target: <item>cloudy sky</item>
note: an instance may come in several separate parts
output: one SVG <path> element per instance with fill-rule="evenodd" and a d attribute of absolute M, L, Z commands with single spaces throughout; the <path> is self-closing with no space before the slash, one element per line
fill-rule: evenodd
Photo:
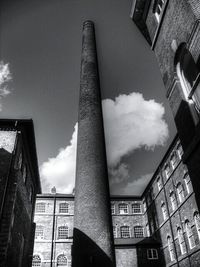
<path fill-rule="evenodd" d="M 74 186 L 74 177 L 76 150 L 76 142 L 78 103 L 80 72 L 80 62 L 82 25 L 83 21 L 89 19 L 95 22 L 98 55 L 102 96 L 102 101 L 107 149 L 107 155 L 111 194 L 141 194 L 173 138 L 176 131 L 168 105 L 166 101 L 164 89 L 154 55 L 129 16 L 132 2 L 131 0 L 104 0 L 100 1 L 94 0 L 17 0 L 3 0 L 0 5 L 0 60 L 4 62 L 0 67 L 1 73 L 6 72 L 7 80 L 1 83 L 2 75 L 0 73 L 0 118 L 33 118 L 35 127 L 38 157 L 43 188 L 44 193 L 55 185 L 58 192 L 70 193 Z"/>

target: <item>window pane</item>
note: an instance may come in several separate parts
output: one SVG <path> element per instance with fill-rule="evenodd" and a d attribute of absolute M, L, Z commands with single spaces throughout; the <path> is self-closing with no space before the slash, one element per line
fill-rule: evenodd
<path fill-rule="evenodd" d="M 69 211 L 69 207 L 68 203 L 60 203 L 59 206 L 59 213 L 68 213 Z"/>
<path fill-rule="evenodd" d="M 45 212 L 45 203 L 36 203 L 36 212 L 41 213 Z"/>
<path fill-rule="evenodd" d="M 121 204 L 119 204 L 119 213 L 122 214 L 128 214 L 128 205 L 123 203 Z"/>
<path fill-rule="evenodd" d="M 66 226 L 61 226 L 59 227 L 58 228 L 58 239 L 67 239 L 68 237 L 68 227 Z"/>
<path fill-rule="evenodd" d="M 136 203 L 132 204 L 132 213 L 141 213 L 141 207 L 140 203 Z"/>
<path fill-rule="evenodd" d="M 121 238 L 130 238 L 130 233 L 129 226 L 122 226 L 120 229 L 121 234 Z"/>
<path fill-rule="evenodd" d="M 134 234 L 135 238 L 140 238 L 144 236 L 143 231 L 143 227 L 141 226 L 135 226 L 134 229 Z"/>

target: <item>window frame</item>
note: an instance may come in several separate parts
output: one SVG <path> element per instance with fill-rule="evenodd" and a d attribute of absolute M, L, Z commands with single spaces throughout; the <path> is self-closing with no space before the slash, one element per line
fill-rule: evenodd
<path fill-rule="evenodd" d="M 144 230 L 143 226 L 137 225 L 133 227 L 134 237 L 137 238 L 143 238 L 144 236 Z"/>
<path fill-rule="evenodd" d="M 129 214 L 129 210 L 128 205 L 127 203 L 119 203 L 119 207 L 118 205 L 119 210 L 119 214 L 121 215 L 125 215 Z M 125 208 L 122 208 L 123 205 Z M 127 210 L 127 212 L 124 211 Z M 121 211 L 124 210 L 123 212 Z"/>
<path fill-rule="evenodd" d="M 147 251 L 147 259 L 150 260 L 157 260 L 158 258 L 158 253 L 157 249 L 153 248 L 148 248 Z M 154 257 L 154 255 L 153 251 L 156 252 L 156 257 Z M 149 255 L 150 253 L 152 257 L 149 257 Z"/>
<path fill-rule="evenodd" d="M 62 225 L 58 226 L 58 228 L 57 233 L 58 231 L 57 238 L 58 240 L 62 240 L 69 239 L 69 227 L 66 225 Z"/>
<path fill-rule="evenodd" d="M 35 206 L 35 213 L 45 213 L 46 211 L 46 203 L 44 202 L 37 202 Z M 40 208 L 38 212 L 38 207 L 39 205 L 45 207 L 41 209 Z"/>
<path fill-rule="evenodd" d="M 126 225 L 124 225 L 120 227 L 120 237 L 123 238 L 131 238 L 131 235 L 130 226 Z"/>
<path fill-rule="evenodd" d="M 141 204 L 142 203 L 135 202 L 137 203 L 132 203 L 131 207 L 132 211 L 132 214 L 141 214 L 142 213 Z"/>
<path fill-rule="evenodd" d="M 65 202 L 60 202 L 59 205 L 59 213 L 69 214 L 69 203 Z M 61 207 L 64 205 L 65 205 L 65 207 Z"/>

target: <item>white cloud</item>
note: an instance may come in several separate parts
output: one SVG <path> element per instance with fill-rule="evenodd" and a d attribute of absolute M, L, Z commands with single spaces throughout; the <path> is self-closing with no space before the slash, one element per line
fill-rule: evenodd
<path fill-rule="evenodd" d="M 143 147 L 146 149 L 154 149 L 155 146 L 164 144 L 168 136 L 168 128 L 166 123 L 163 118 L 164 112 L 164 108 L 161 104 L 157 103 L 153 100 L 145 100 L 141 94 L 137 93 L 132 93 L 128 95 L 119 95 L 115 100 L 107 99 L 102 101 L 104 119 L 104 123 L 108 164 L 110 182 L 111 186 L 116 183 L 127 182 L 130 178 L 128 166 L 123 161 L 123 157 L 132 153 L 137 149 Z M 57 189 L 57 192 L 71 193 L 74 186 L 75 175 L 76 153 L 77 129 L 78 125 L 76 123 L 75 128 L 70 144 L 65 148 L 61 149 L 57 156 L 49 159 L 40 166 L 40 172 L 44 191 L 49 191 L 49 189 L 55 185 Z M 134 182 L 138 187 L 138 191 L 142 182 L 138 180 Z"/>
<path fill-rule="evenodd" d="M 104 123 L 106 142 L 106 146 L 108 165 L 111 166 L 117 166 L 125 155 L 127 155 L 139 148 L 144 147 L 147 149 L 152 149 L 156 146 L 164 144 L 168 136 L 168 127 L 163 118 L 165 108 L 154 100 L 145 100 L 142 94 L 138 93 L 132 93 L 128 95 L 120 95 L 113 100 L 107 99 L 102 101 L 104 119 Z"/>
<path fill-rule="evenodd" d="M 120 193 L 127 195 L 141 195 L 143 192 L 145 187 L 146 187 L 150 180 L 153 174 L 151 173 L 149 174 L 147 174 L 143 175 L 137 179 L 131 182 L 128 182 L 125 187 L 121 190 L 122 192 Z"/>
<path fill-rule="evenodd" d="M 10 95 L 10 89 L 8 89 L 7 83 L 12 79 L 9 67 L 9 64 L 4 64 L 3 61 L 0 61 L 0 100 L 4 97 L 6 97 L 9 93 Z M 2 110 L 2 104 L 0 104 L 0 110 Z"/>
<path fill-rule="evenodd" d="M 58 154 L 55 158 L 49 158 L 48 161 L 43 163 L 40 167 L 40 173 L 44 192 L 50 192 L 50 190 L 54 185 L 56 188 L 58 193 L 71 193 L 74 187 L 75 176 L 76 156 L 77 134 L 78 124 L 76 123 L 72 137 L 69 145 L 65 148 L 60 149 L 59 153 Z"/>
<path fill-rule="evenodd" d="M 124 163 L 120 163 L 119 165 L 112 167 L 108 166 L 109 179 L 109 183 L 111 187 L 113 184 L 120 183 L 126 181 L 130 180 L 128 179 L 130 178 L 128 165 Z"/>

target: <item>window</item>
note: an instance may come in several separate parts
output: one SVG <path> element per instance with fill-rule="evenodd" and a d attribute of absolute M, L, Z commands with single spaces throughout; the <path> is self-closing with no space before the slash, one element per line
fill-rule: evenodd
<path fill-rule="evenodd" d="M 157 249 L 147 249 L 147 258 L 149 259 L 153 259 L 151 260 L 155 259 L 158 259 L 158 254 Z"/>
<path fill-rule="evenodd" d="M 199 212 L 196 211 L 194 214 L 194 220 L 195 224 L 199 239 L 200 239 L 200 217 Z"/>
<path fill-rule="evenodd" d="M 119 213 L 122 214 L 128 214 L 128 205 L 124 203 L 120 203 L 122 204 L 119 204 Z"/>
<path fill-rule="evenodd" d="M 181 160 L 183 153 L 183 149 L 181 145 L 182 144 L 178 144 L 177 149 L 178 155 Z"/>
<path fill-rule="evenodd" d="M 23 182 L 26 183 L 27 173 L 27 168 L 25 164 L 23 164 L 22 170 L 22 174 Z"/>
<path fill-rule="evenodd" d="M 34 187 L 30 186 L 29 197 L 29 201 L 32 202 L 33 198 L 33 188 Z"/>
<path fill-rule="evenodd" d="M 178 77 L 181 85 L 182 91 L 186 101 L 187 101 L 190 106 L 191 112 L 193 116 L 194 119 L 198 120 L 197 113 L 198 111 L 199 113 L 200 103 L 200 87 L 199 83 L 200 79 L 200 71 L 192 55 L 188 49 L 185 43 L 182 43 L 177 50 L 175 58 L 175 62 L 177 74 Z"/>
<path fill-rule="evenodd" d="M 166 179 L 167 178 L 169 178 L 170 174 L 170 168 L 168 164 L 166 164 L 164 170 Z"/>
<path fill-rule="evenodd" d="M 177 156 L 175 152 L 174 152 L 171 157 L 170 160 L 172 168 L 175 169 L 175 168 L 177 164 Z"/>
<path fill-rule="evenodd" d="M 21 169 L 22 167 L 22 151 L 19 155 L 18 162 L 18 169 Z"/>
<path fill-rule="evenodd" d="M 176 197 L 174 192 L 171 192 L 170 195 L 170 199 L 172 207 L 173 212 L 177 207 L 177 202 Z"/>
<path fill-rule="evenodd" d="M 163 9 L 165 1 L 166 0 L 157 0 L 156 2 L 155 0 L 154 9 L 153 11 L 158 22 L 160 22 L 160 20 Z"/>
<path fill-rule="evenodd" d="M 144 235 L 143 227 L 141 226 L 135 226 L 134 229 L 134 234 L 135 238 L 142 238 Z"/>
<path fill-rule="evenodd" d="M 160 177 L 158 177 L 157 182 L 158 190 L 160 191 L 162 188 L 162 182 Z"/>
<path fill-rule="evenodd" d="M 182 184 L 179 182 L 177 185 L 177 191 L 179 202 L 182 203 L 184 199 L 184 192 Z"/>
<path fill-rule="evenodd" d="M 185 227 L 188 240 L 190 249 L 194 248 L 195 246 L 195 241 L 193 232 L 190 224 L 188 220 L 186 220 L 185 223 Z"/>
<path fill-rule="evenodd" d="M 192 190 L 192 186 L 190 178 L 188 174 L 185 174 L 184 179 L 185 184 L 186 188 L 188 194 L 190 194 Z"/>
<path fill-rule="evenodd" d="M 166 207 L 165 203 L 162 203 L 161 207 L 163 215 L 163 219 L 166 220 L 168 216 Z"/>
<path fill-rule="evenodd" d="M 69 230 L 67 226 L 61 226 L 59 227 L 58 228 L 58 239 L 65 239 L 69 238 Z"/>
<path fill-rule="evenodd" d="M 167 237 L 168 249 L 171 261 L 175 260 L 175 256 L 173 243 L 171 237 L 169 236 Z"/>
<path fill-rule="evenodd" d="M 113 226 L 113 234 L 114 238 L 117 238 L 117 227 L 115 226 Z"/>
<path fill-rule="evenodd" d="M 69 213 L 69 207 L 68 203 L 60 203 L 59 206 L 59 213 Z"/>
<path fill-rule="evenodd" d="M 150 228 L 148 222 L 146 225 L 146 232 L 148 238 L 150 235 Z"/>
<path fill-rule="evenodd" d="M 112 202 L 111 204 L 111 213 L 112 215 L 115 214 L 115 206 Z"/>
<path fill-rule="evenodd" d="M 32 266 L 33 267 L 40 267 L 41 265 L 41 259 L 39 255 L 33 255 Z"/>
<path fill-rule="evenodd" d="M 124 226 L 120 227 L 121 238 L 130 238 L 130 230 L 129 226 Z"/>
<path fill-rule="evenodd" d="M 132 204 L 132 213 L 141 213 L 141 207 L 140 203 L 136 203 Z"/>
<path fill-rule="evenodd" d="M 36 212 L 40 213 L 44 213 L 45 211 L 45 207 L 46 209 L 45 203 L 41 202 L 40 203 L 36 203 Z"/>
<path fill-rule="evenodd" d="M 67 257 L 63 254 L 62 254 L 58 256 L 57 259 L 57 266 L 67 266 L 68 260 L 67 262 Z"/>
<path fill-rule="evenodd" d="M 35 239 L 44 239 L 44 227 L 40 225 L 36 225 L 35 235 Z"/>
<path fill-rule="evenodd" d="M 147 201 L 143 200 L 143 206 L 144 212 L 146 212 L 147 206 L 146 207 L 146 202 Z"/>
<path fill-rule="evenodd" d="M 186 247 L 185 243 L 182 229 L 179 227 L 178 226 L 177 231 L 178 240 L 181 252 L 182 255 L 186 253 Z"/>

